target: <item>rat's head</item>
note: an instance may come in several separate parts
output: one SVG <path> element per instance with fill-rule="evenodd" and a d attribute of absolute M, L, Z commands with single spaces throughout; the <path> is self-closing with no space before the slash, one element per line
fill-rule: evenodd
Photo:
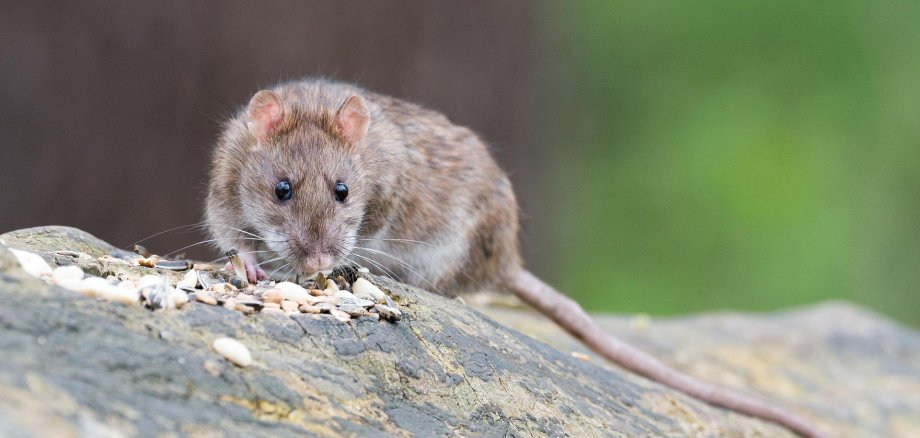
<path fill-rule="evenodd" d="M 368 111 L 361 97 L 353 96 L 343 100 L 338 108 L 317 113 L 286 105 L 279 95 L 271 91 L 260 91 L 251 99 L 245 117 L 251 144 L 240 159 L 244 160 L 238 180 L 242 212 L 251 229 L 264 239 L 266 245 L 281 262 L 302 273 L 309 273 L 342 264 L 353 249 L 369 193 L 360 161 L 360 143 L 367 133 L 370 120 Z"/>

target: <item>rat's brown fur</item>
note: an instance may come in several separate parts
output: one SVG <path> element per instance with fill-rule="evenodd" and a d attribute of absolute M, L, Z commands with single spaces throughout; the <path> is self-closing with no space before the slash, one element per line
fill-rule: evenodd
<path fill-rule="evenodd" d="M 448 296 L 485 289 L 513 292 L 610 360 L 624 367 L 713 404 L 779 423 L 807 436 L 823 436 L 813 426 L 787 411 L 698 381 L 676 371 L 636 349 L 605 334 L 579 306 L 523 269 L 519 253 L 517 203 L 507 176 L 495 163 L 483 142 L 469 129 L 455 125 L 442 115 L 419 106 L 345 84 L 321 80 L 307 80 L 282 84 L 271 90 L 284 105 L 284 117 L 277 125 L 266 122 L 253 131 L 251 113 L 262 101 L 228 121 L 214 153 L 206 212 L 210 231 L 221 249 L 237 248 L 244 252 L 266 247 L 276 256 L 297 272 L 329 268 L 336 264 L 355 262 Z M 367 132 L 355 143 L 339 128 L 338 108 L 354 95 L 365 105 L 370 122 Z M 274 197 L 274 185 L 283 178 L 289 178 L 295 190 L 291 200 L 283 204 Z M 351 189 L 345 203 L 335 202 L 332 189 L 338 179 Z M 252 133 L 268 134 L 260 144 Z"/>
<path fill-rule="evenodd" d="M 280 255 L 287 260 L 300 253 L 338 248 L 334 262 L 343 263 L 353 250 L 350 260 L 366 266 L 365 256 L 384 266 L 385 273 L 449 296 L 482 289 L 508 289 L 521 265 L 517 240 L 517 204 L 508 178 L 494 162 L 485 146 L 471 130 L 452 124 L 445 116 L 421 107 L 344 84 L 317 80 L 286 83 L 272 89 L 285 104 L 285 120 L 261 147 L 247 129 L 245 111 L 229 121 L 214 152 L 206 214 L 214 238 L 223 250 L 234 247 L 245 253 L 256 248 L 238 228 L 272 240 L 293 239 L 299 243 Z M 353 94 L 362 97 L 372 120 L 366 135 L 358 144 L 348 144 L 338 133 L 332 119 L 340 105 Z M 289 204 L 281 204 L 274 198 L 274 187 L 280 178 L 290 178 L 295 192 Z M 346 182 L 350 191 L 345 204 L 338 206 L 331 193 L 336 180 Z M 295 270 L 328 268 L 324 266 L 298 266 L 295 259 Z"/>

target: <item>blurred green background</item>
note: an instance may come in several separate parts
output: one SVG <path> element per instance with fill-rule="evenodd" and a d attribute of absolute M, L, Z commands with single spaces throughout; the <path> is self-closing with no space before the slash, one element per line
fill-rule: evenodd
<path fill-rule="evenodd" d="M 680 314 L 716 308 L 767 310 L 837 297 L 862 303 L 914 325 L 920 324 L 920 67 L 920 2 L 863 2 L 735 1 L 673 2 L 581 1 L 546 4 L 541 17 L 556 56 L 545 79 L 550 100 L 565 102 L 563 117 L 556 107 L 542 108 L 543 128 L 553 147 L 549 153 L 554 206 L 532 214 L 551 214 L 556 251 L 552 277 L 557 286 L 593 310 Z"/>

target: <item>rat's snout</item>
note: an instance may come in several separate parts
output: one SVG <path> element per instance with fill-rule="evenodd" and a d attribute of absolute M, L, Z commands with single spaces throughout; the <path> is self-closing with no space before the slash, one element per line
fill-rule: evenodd
<path fill-rule="evenodd" d="M 334 259 L 333 255 L 326 251 L 326 247 L 315 242 L 307 242 L 299 240 L 292 242 L 294 251 L 298 256 L 301 270 L 305 273 L 311 273 L 331 268 L 334 263 Z"/>
<path fill-rule="evenodd" d="M 331 268 L 333 263 L 333 258 L 327 254 L 316 254 L 305 257 L 304 261 L 304 272 L 315 272 Z"/>

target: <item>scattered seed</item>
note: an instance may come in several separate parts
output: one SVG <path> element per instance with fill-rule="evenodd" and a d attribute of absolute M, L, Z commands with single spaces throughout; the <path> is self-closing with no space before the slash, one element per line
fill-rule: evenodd
<path fill-rule="evenodd" d="M 276 288 L 273 288 L 263 292 L 261 297 L 263 302 L 270 303 L 280 303 L 284 298 L 282 291 Z"/>
<path fill-rule="evenodd" d="M 133 305 L 138 304 L 139 300 L 139 294 L 135 291 L 126 290 L 118 287 L 114 287 L 112 288 L 104 289 L 99 296 L 108 301 L 117 302 L 122 304 Z"/>
<path fill-rule="evenodd" d="M 397 321 L 401 318 L 402 312 L 395 308 L 385 305 L 379 304 L 375 304 L 374 308 L 381 316 L 385 318 L 393 321 Z"/>
<path fill-rule="evenodd" d="M 352 304 L 339 305 L 338 310 L 346 313 L 355 318 L 362 316 L 368 313 L 365 307 Z"/>
<path fill-rule="evenodd" d="M 318 314 L 322 312 L 321 308 L 317 306 L 308 305 L 304 304 L 306 305 L 300 305 L 298 309 L 302 312 L 305 313 L 314 314 Z"/>
<path fill-rule="evenodd" d="M 237 308 L 244 306 L 250 308 L 251 310 L 258 311 L 264 307 L 262 302 L 257 300 L 249 299 L 244 298 L 246 297 L 237 297 L 236 304 Z"/>
<path fill-rule="evenodd" d="M 320 310 L 320 312 L 327 313 L 331 311 L 334 308 L 332 304 L 326 303 L 318 303 L 313 306 L 314 307 Z"/>
<path fill-rule="evenodd" d="M 177 288 L 195 289 L 198 284 L 198 271 L 194 270 L 189 270 L 177 284 Z"/>
<path fill-rule="evenodd" d="M 133 260 L 139 265 L 150 268 L 154 268 L 159 261 L 159 256 L 154 255 L 147 257 L 140 257 Z"/>
<path fill-rule="evenodd" d="M 188 270 L 192 267 L 192 263 L 187 260 L 158 260 L 153 266 L 160 269 L 175 271 L 183 271 Z"/>
<path fill-rule="evenodd" d="M 226 293 L 233 292 L 238 289 L 232 285 L 228 283 L 216 283 L 211 285 L 210 290 L 217 293 Z"/>
<path fill-rule="evenodd" d="M 355 266 L 340 266 L 333 269 L 332 273 L 333 277 L 337 277 L 341 276 L 348 283 L 354 283 L 357 278 L 357 271 Z"/>
<path fill-rule="evenodd" d="M 232 310 L 235 310 L 245 314 L 252 314 L 256 312 L 257 310 L 253 307 L 248 306 L 242 303 L 237 302 Z"/>
<path fill-rule="evenodd" d="M 237 340 L 224 337 L 226 338 L 219 338 L 213 341 L 212 346 L 219 354 L 235 365 L 242 367 L 248 367 L 252 362 L 252 357 L 248 348 Z"/>
<path fill-rule="evenodd" d="M 195 294 L 195 299 L 200 302 L 210 305 L 217 305 L 217 301 L 215 297 L 209 293 L 205 291 L 197 291 Z"/>
<path fill-rule="evenodd" d="M 333 295 L 334 297 L 341 298 L 355 298 L 354 294 L 348 291 L 342 290 L 337 290 Z"/>
<path fill-rule="evenodd" d="M 213 284 L 217 283 L 209 272 L 202 270 L 198 270 L 198 281 L 202 288 L 206 290 L 210 290 Z"/>
<path fill-rule="evenodd" d="M 372 297 L 374 302 L 380 303 L 385 302 L 386 296 L 380 288 L 363 278 L 357 278 L 351 287 L 355 295 L 366 295 Z"/>
<path fill-rule="evenodd" d="M 159 286 L 165 284 L 167 278 L 156 275 L 144 275 L 136 282 L 136 286 L 140 289 Z"/>
<path fill-rule="evenodd" d="M 264 302 L 263 305 L 263 310 L 265 309 L 272 308 L 279 309 L 281 308 L 281 304 L 274 302 Z"/>
<path fill-rule="evenodd" d="M 335 318 L 341 322 L 348 322 L 351 320 L 351 316 L 347 313 L 341 310 L 334 308 L 330 310 L 330 312 Z"/>
<path fill-rule="evenodd" d="M 249 284 L 247 280 L 238 276 L 233 276 L 229 279 L 229 283 L 238 289 L 246 289 Z"/>
<path fill-rule="evenodd" d="M 388 295 L 384 295 L 384 300 L 386 305 L 393 308 L 397 308 L 397 306 Z"/>
<path fill-rule="evenodd" d="M 61 266 L 54 269 L 51 276 L 54 283 L 66 287 L 65 285 L 69 285 L 74 286 L 82 280 L 84 276 L 83 270 L 77 266 L 72 265 L 70 266 Z"/>
<path fill-rule="evenodd" d="M 189 302 L 189 298 L 187 293 L 181 290 L 176 289 L 172 289 L 169 293 L 168 298 L 168 303 L 167 308 L 174 308 L 178 309 L 182 307 Z"/>
<path fill-rule="evenodd" d="M 286 312 L 288 312 L 292 313 L 298 311 L 298 303 L 288 300 L 284 300 L 281 304 L 281 308 Z"/>
<path fill-rule="evenodd" d="M 247 276 L 244 264 L 242 260 L 239 256 L 238 251 L 234 248 L 226 253 L 233 268 L 236 275 L 246 280 Z"/>
<path fill-rule="evenodd" d="M 362 308 L 371 307 L 376 304 L 372 301 L 352 296 L 350 297 L 338 297 L 338 306 L 352 305 L 362 307 Z"/>
<path fill-rule="evenodd" d="M 571 354 L 570 355 L 575 358 L 586 362 L 591 360 L 591 358 L 589 355 L 579 352 L 573 351 L 569 353 Z"/>
<path fill-rule="evenodd" d="M 296 284 L 289 282 L 281 282 L 276 285 L 276 289 L 280 290 L 283 298 L 300 303 L 308 300 L 311 296 L 306 289 Z"/>
<path fill-rule="evenodd" d="M 24 271 L 30 275 L 39 278 L 52 275 L 52 269 L 48 263 L 39 255 L 28 251 L 11 248 L 9 248 L 19 262 Z"/>
<path fill-rule="evenodd" d="M 339 291 L 339 287 L 338 286 L 333 280 L 329 279 L 327 279 L 325 283 L 325 290 L 327 291 L 331 290 L 333 292 Z"/>

